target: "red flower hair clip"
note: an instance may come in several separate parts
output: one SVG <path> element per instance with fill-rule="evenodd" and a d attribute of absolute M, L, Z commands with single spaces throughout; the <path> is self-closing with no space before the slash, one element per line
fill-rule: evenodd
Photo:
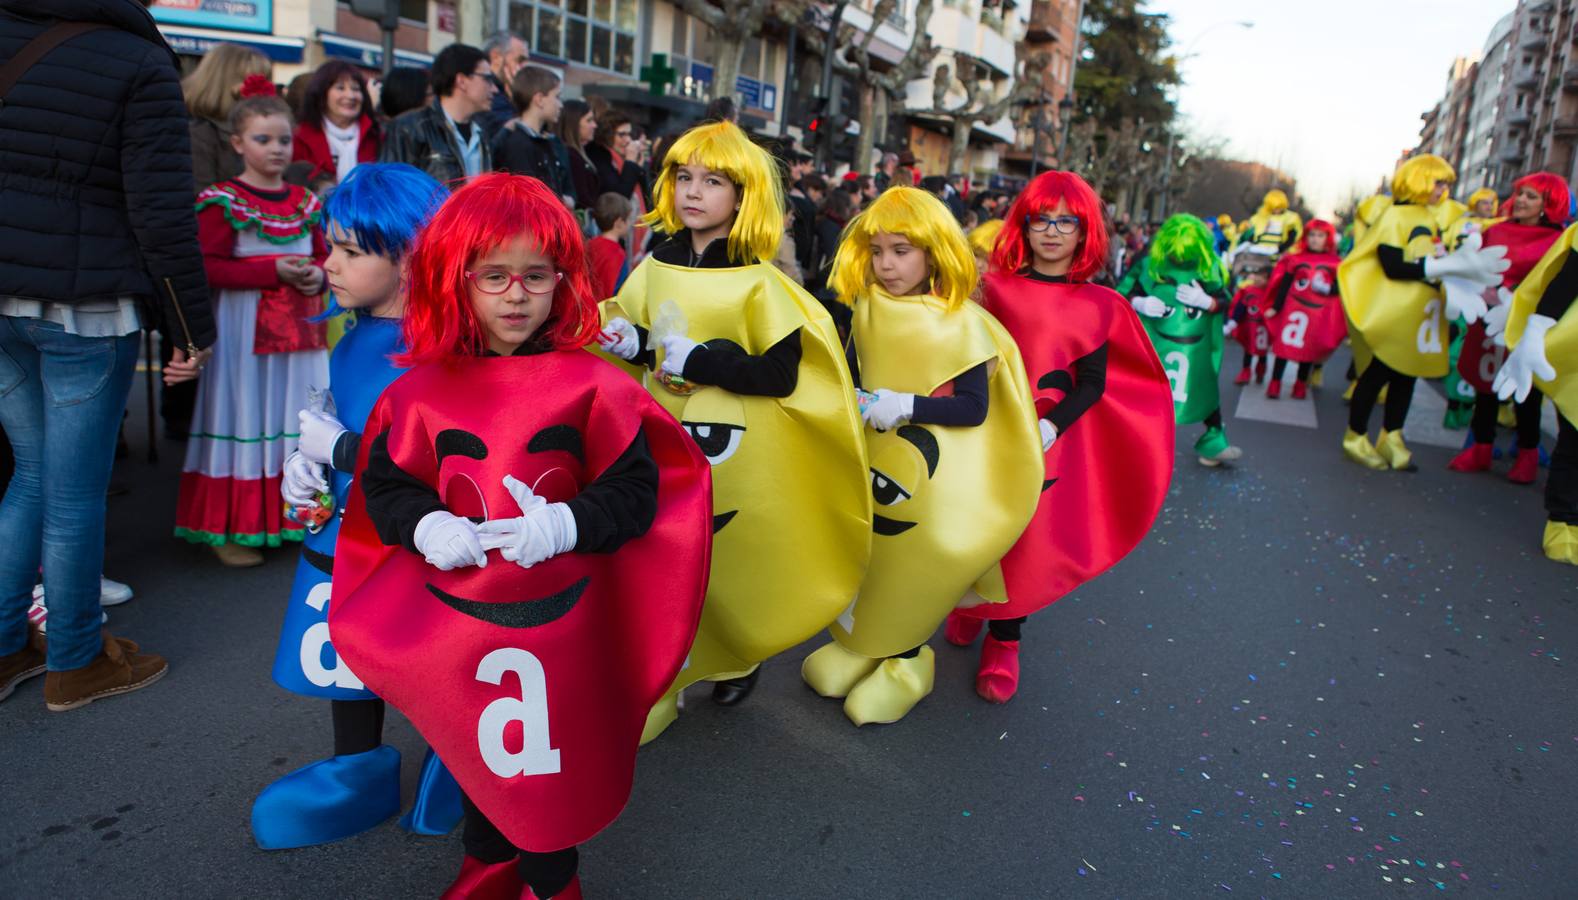
<path fill-rule="evenodd" d="M 277 96 L 278 92 L 269 76 L 260 74 L 252 74 L 245 78 L 239 91 L 239 95 L 242 99 L 259 96 Z"/>

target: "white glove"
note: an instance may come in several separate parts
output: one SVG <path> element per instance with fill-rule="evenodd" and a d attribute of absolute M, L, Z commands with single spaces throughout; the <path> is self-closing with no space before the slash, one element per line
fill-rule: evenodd
<path fill-rule="evenodd" d="M 1505 330 L 1511 307 L 1510 298 L 1503 298 L 1502 304 L 1488 310 L 1484 317 L 1486 333 L 1497 346 L 1505 347 L 1506 343 Z"/>
<path fill-rule="evenodd" d="M 443 571 L 474 565 L 480 567 L 487 566 L 486 553 L 480 542 L 476 525 L 466 518 L 456 516 L 446 510 L 438 510 L 428 514 L 418 523 L 414 535 L 414 544 L 428 563 Z"/>
<path fill-rule="evenodd" d="M 485 550 L 498 549 L 503 558 L 526 568 L 574 548 L 577 538 L 577 530 L 573 514 L 565 503 L 549 503 L 532 492 L 531 488 L 508 474 L 503 480 L 503 484 L 522 510 L 524 515 L 512 518 L 487 520 L 478 527 L 480 543 Z"/>
<path fill-rule="evenodd" d="M 304 409 L 299 412 L 300 437 L 298 443 L 299 451 L 313 462 L 331 465 L 335 443 L 347 430 L 335 416 L 325 412 Z"/>
<path fill-rule="evenodd" d="M 1465 237 L 1456 251 L 1441 257 L 1432 257 L 1424 260 L 1424 268 L 1427 278 L 1438 280 L 1454 275 L 1485 287 L 1491 287 L 1500 283 L 1502 274 L 1511 266 L 1506 257 L 1506 247 L 1497 245 L 1487 248 L 1482 247 L 1483 237 L 1477 232 Z"/>
<path fill-rule="evenodd" d="M 1209 310 L 1215 305 L 1215 300 L 1199 286 L 1198 281 L 1185 285 L 1181 285 L 1176 288 L 1175 296 L 1181 304 L 1198 309 Z"/>
<path fill-rule="evenodd" d="M 1132 298 L 1131 304 L 1136 312 L 1142 316 L 1157 318 L 1164 317 L 1167 313 L 1168 307 L 1164 300 L 1152 296 L 1143 295 Z"/>
<path fill-rule="evenodd" d="M 1520 403 L 1526 399 L 1532 389 L 1534 377 L 1549 381 L 1556 377 L 1556 371 L 1547 358 L 1545 348 L 1546 332 L 1556 324 L 1556 320 L 1550 317 L 1534 314 L 1529 316 L 1522 336 L 1503 364 L 1493 383 L 1493 388 L 1501 401 L 1513 399 Z"/>
<path fill-rule="evenodd" d="M 669 335 L 660 339 L 660 343 L 663 348 L 665 356 L 661 366 L 661 371 L 665 374 L 683 377 L 684 366 L 690 354 L 703 345 L 682 335 Z"/>
<path fill-rule="evenodd" d="M 323 474 L 322 466 L 310 459 L 299 450 L 292 452 L 287 458 L 282 469 L 281 490 L 282 498 L 293 507 L 304 507 L 315 503 L 317 494 L 329 491 L 329 485 Z"/>
<path fill-rule="evenodd" d="M 633 360 L 641 351 L 639 335 L 634 325 L 622 317 L 616 317 L 609 321 L 598 338 L 598 344 L 605 352 L 625 360 Z"/>
<path fill-rule="evenodd" d="M 1236 331 L 1239 326 L 1237 321 L 1229 319 L 1225 323 L 1223 327 L 1223 332 L 1224 336 L 1231 336 Z"/>
<path fill-rule="evenodd" d="M 876 399 L 864 411 L 862 416 L 866 424 L 879 431 L 885 431 L 912 419 L 915 394 L 896 392 L 886 389 L 879 389 L 875 391 Z"/>
<path fill-rule="evenodd" d="M 1050 449 L 1056 439 L 1058 433 L 1056 428 L 1051 422 L 1043 418 L 1038 420 L 1043 450 L 1045 452 Z"/>
<path fill-rule="evenodd" d="M 1486 314 L 1488 308 L 1483 296 L 1484 288 L 1479 283 L 1456 276 L 1447 276 L 1442 278 L 1442 285 L 1446 306 L 1446 317 L 1450 322 L 1460 317 L 1468 324 L 1473 324 Z"/>

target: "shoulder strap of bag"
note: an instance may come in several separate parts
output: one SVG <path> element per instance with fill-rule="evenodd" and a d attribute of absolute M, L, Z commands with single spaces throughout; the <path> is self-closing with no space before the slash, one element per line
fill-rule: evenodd
<path fill-rule="evenodd" d="M 0 67 L 0 106 L 4 105 L 4 98 L 25 73 L 43 57 L 64 41 L 81 34 L 111 27 L 102 23 L 76 22 L 60 22 L 43 31 L 22 48 L 15 56 Z"/>

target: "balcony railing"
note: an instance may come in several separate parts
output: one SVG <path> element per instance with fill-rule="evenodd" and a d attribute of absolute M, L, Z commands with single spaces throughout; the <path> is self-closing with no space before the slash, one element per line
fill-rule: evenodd
<path fill-rule="evenodd" d="M 1556 118 L 1552 124 L 1552 133 L 1561 137 L 1569 137 L 1578 136 L 1578 115 L 1567 115 Z"/>

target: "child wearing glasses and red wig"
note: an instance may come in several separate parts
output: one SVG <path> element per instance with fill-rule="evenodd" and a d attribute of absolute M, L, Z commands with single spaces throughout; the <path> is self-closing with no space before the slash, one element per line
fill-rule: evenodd
<path fill-rule="evenodd" d="M 411 253 L 402 363 L 412 368 L 385 391 L 369 417 L 338 547 L 329 620 L 336 648 L 367 687 L 404 712 L 442 759 L 464 792 L 466 860 L 444 897 L 520 896 L 580 898 L 577 846 L 613 821 L 629 797 L 638 742 L 647 712 L 679 671 L 696 630 L 706 581 L 712 528 L 709 466 L 675 421 L 622 372 L 580 350 L 600 333 L 580 230 L 572 214 L 538 180 L 493 173 L 469 182 L 441 207 Z"/>

